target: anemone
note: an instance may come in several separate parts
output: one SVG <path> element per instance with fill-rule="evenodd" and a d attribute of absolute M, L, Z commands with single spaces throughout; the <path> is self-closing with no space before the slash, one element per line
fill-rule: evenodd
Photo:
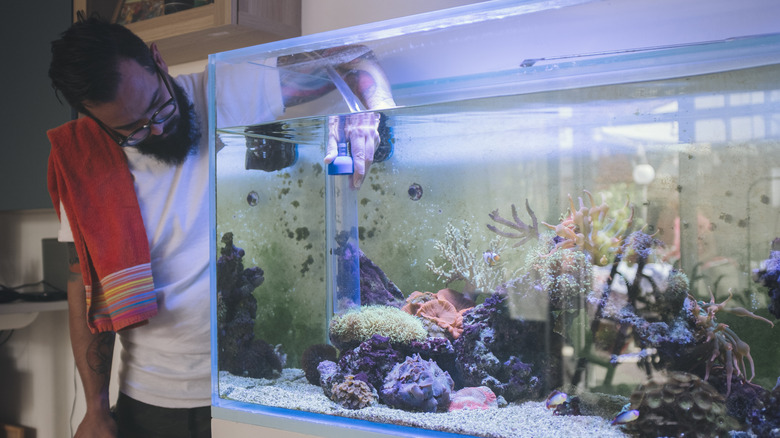
<path fill-rule="evenodd" d="M 730 392 L 732 377 L 735 372 L 738 376 L 743 375 L 749 383 L 755 376 L 755 368 L 749 345 L 745 342 L 731 329 L 726 325 L 717 321 L 716 316 L 717 312 L 723 311 L 742 317 L 746 316 L 769 324 L 774 327 L 772 322 L 741 307 L 728 308 L 724 307 L 734 295 L 729 290 L 729 297 L 722 302 L 716 303 L 712 294 L 709 302 L 697 301 L 689 294 L 689 298 L 693 303 L 692 312 L 698 329 L 703 331 L 706 335 L 706 342 L 711 342 L 713 347 L 711 357 L 707 360 L 704 380 L 708 380 L 713 364 L 719 359 L 726 368 L 727 396 Z M 747 378 L 747 368 L 745 360 L 750 364 L 751 376 Z"/>

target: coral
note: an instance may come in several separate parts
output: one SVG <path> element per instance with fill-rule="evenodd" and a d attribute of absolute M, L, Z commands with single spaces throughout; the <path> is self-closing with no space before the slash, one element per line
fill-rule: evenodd
<path fill-rule="evenodd" d="M 404 296 L 400 289 L 395 285 L 377 265 L 364 254 L 362 250 L 359 250 L 360 283 L 361 297 L 361 305 L 385 305 L 397 307 L 401 306 L 404 300 Z"/>
<path fill-rule="evenodd" d="M 301 366 L 308 382 L 314 385 L 319 385 L 320 378 L 320 374 L 317 368 L 320 363 L 325 360 L 336 361 L 338 352 L 332 345 L 324 344 L 315 344 L 308 347 L 303 353 L 301 357 Z"/>
<path fill-rule="evenodd" d="M 462 307 L 474 302 L 465 298 L 460 294 L 450 289 L 444 289 L 436 293 L 414 291 L 406 300 L 406 304 L 401 309 L 410 314 L 435 323 L 437 327 L 445 330 L 451 339 L 456 339 L 462 332 L 462 312 L 471 307 L 466 307 L 460 310 L 454 305 L 456 304 Z M 432 329 L 428 327 L 429 336 L 437 337 L 437 333 L 431 333 Z"/>
<path fill-rule="evenodd" d="M 641 437 L 676 436 L 705 437 L 726 436 L 730 430 L 736 429 L 739 425 L 737 421 L 728 415 L 724 397 L 714 387 L 697 376 L 682 372 L 671 372 L 666 375 L 656 374 L 650 380 L 636 388 L 630 396 L 631 408 L 639 411 L 639 417 L 624 426 L 627 431 Z"/>
<path fill-rule="evenodd" d="M 729 290 L 729 297 L 721 303 L 716 303 L 712 295 L 709 303 L 697 301 L 691 296 L 692 306 L 691 313 L 695 320 L 697 330 L 706 337 L 705 342 L 712 344 L 712 354 L 706 364 L 706 372 L 704 377 L 706 381 L 717 358 L 726 367 L 727 387 L 727 396 L 730 392 L 732 374 L 743 375 L 747 378 L 747 368 L 745 364 L 746 358 L 751 367 L 751 376 L 748 381 L 752 380 L 755 375 L 754 363 L 750 351 L 749 345 L 740 339 L 735 332 L 726 325 L 718 322 L 715 318 L 716 312 L 723 311 L 740 316 L 747 316 L 767 323 L 774 327 L 773 323 L 741 307 L 725 308 L 726 303 L 732 298 L 733 294 Z"/>
<path fill-rule="evenodd" d="M 514 223 L 502 217 L 501 217 L 497 209 L 489 214 L 490 219 L 515 231 L 504 231 L 491 224 L 487 224 L 487 228 L 500 236 L 513 239 L 520 239 L 512 247 L 517 247 L 521 246 L 532 239 L 538 239 L 540 235 L 538 228 L 538 222 L 534 213 L 531 209 L 527 199 L 525 205 L 528 213 L 532 220 L 532 224 L 529 226 L 519 219 L 516 207 L 513 203 L 511 206 Z"/>
<path fill-rule="evenodd" d="M 649 310 L 658 314 L 660 319 L 666 322 L 670 321 L 679 315 L 685 301 L 689 294 L 689 280 L 686 274 L 681 271 L 673 269 L 669 274 L 666 280 L 664 287 L 655 288 L 653 292 L 653 300 L 648 306 Z"/>
<path fill-rule="evenodd" d="M 417 316 L 433 321 L 439 326 L 447 330 L 453 339 L 457 339 L 463 331 L 462 324 L 463 319 L 461 314 L 452 304 L 444 300 L 438 299 L 429 301 L 422 305 L 418 311 Z"/>
<path fill-rule="evenodd" d="M 577 248 L 589 254 L 594 264 L 600 266 L 604 266 L 610 263 L 622 244 L 624 234 L 631 228 L 633 220 L 633 207 L 629 208 L 631 212 L 626 219 L 611 218 L 608 216 L 609 208 L 605 202 L 596 207 L 591 193 L 586 190 L 585 192 L 590 200 L 591 207 L 586 207 L 580 197 L 579 200 L 580 209 L 576 209 L 572 198 L 569 194 L 570 208 L 569 215 L 559 224 L 554 226 L 543 222 L 541 223 L 554 231 L 563 240 L 557 243 L 554 250 L 573 248 Z M 623 209 L 629 209 L 628 202 Z"/>
<path fill-rule="evenodd" d="M 532 365 L 523 362 L 516 356 L 510 356 L 508 360 L 504 362 L 501 371 L 498 375 L 499 379 L 506 382 L 497 385 L 502 391 L 502 396 L 508 400 L 519 400 L 530 395 L 536 394 L 541 386 L 538 378 L 532 374 Z"/>
<path fill-rule="evenodd" d="M 464 313 L 464 332 L 453 344 L 457 355 L 456 364 L 465 386 L 488 386 L 498 395 L 509 401 L 535 398 L 542 386 L 540 377 L 531 373 L 535 360 L 538 367 L 544 360 L 538 347 L 538 342 L 542 338 L 545 328 L 535 326 L 526 321 L 513 319 L 506 304 L 506 297 L 494 294 L 487 297 L 483 303 Z M 526 355 L 528 363 L 523 363 L 519 358 Z M 532 357 L 535 352 L 540 357 Z"/>
<path fill-rule="evenodd" d="M 579 298 L 587 295 L 592 289 L 593 267 L 587 255 L 581 251 L 560 250 L 544 256 L 540 251 L 532 251 L 526 263 L 527 269 L 534 281 L 546 292 L 552 308 L 558 310 L 569 310 L 579 306 Z"/>
<path fill-rule="evenodd" d="M 422 340 L 427 337 L 427 333 L 420 320 L 396 307 L 375 305 L 352 309 L 340 315 L 335 316 L 331 321 L 329 329 L 329 337 L 334 346 L 342 351 L 354 348 L 364 341 L 376 334 L 388 337 L 392 343 L 407 344 L 413 340 Z"/>
<path fill-rule="evenodd" d="M 344 353 L 338 362 L 339 372 L 346 375 L 351 374 L 355 375 L 362 374 L 366 376 L 367 382 L 379 389 L 383 384 L 385 377 L 396 363 L 403 361 L 404 356 L 393 348 L 388 337 L 378 335 L 374 335 L 362 343 L 357 347 Z"/>
<path fill-rule="evenodd" d="M 219 250 L 221 255 L 217 262 L 216 273 L 217 280 L 218 324 L 217 328 L 219 349 L 218 360 L 218 368 L 239 376 L 259 378 L 268 378 L 276 376 L 283 367 L 286 357 L 280 350 L 280 346 L 275 347 L 260 339 L 255 339 L 254 331 L 257 303 L 252 292 L 264 282 L 263 270 L 258 267 L 244 269 L 243 262 L 244 250 L 233 245 L 233 234 L 229 232 L 224 234 L 221 240 L 225 246 Z"/>
<path fill-rule="evenodd" d="M 317 368 L 320 378 L 319 384 L 327 398 L 331 399 L 332 395 L 332 389 L 334 384 L 343 381 L 345 377 L 342 373 L 339 372 L 339 367 L 334 361 L 325 360 L 320 362 Z"/>
<path fill-rule="evenodd" d="M 334 383 L 331 390 L 331 400 L 348 409 L 361 409 L 366 407 L 375 405 L 378 400 L 378 395 L 375 389 L 368 383 L 359 379 L 352 375 L 346 375 L 344 380 L 338 383 Z"/>
<path fill-rule="evenodd" d="M 475 306 L 475 302 L 459 292 L 449 288 L 444 288 L 435 293 L 415 291 L 406 298 L 406 304 L 401 308 L 409 314 L 416 315 L 421 305 L 428 301 L 437 299 L 446 301 L 453 305 L 458 312 L 468 309 Z"/>
<path fill-rule="evenodd" d="M 471 300 L 480 293 L 491 292 L 504 276 L 504 270 L 501 264 L 489 264 L 484 261 L 481 252 L 477 253 L 470 250 L 469 246 L 471 242 L 471 229 L 468 223 L 464 223 L 463 229 L 459 230 L 449 223 L 446 227 L 443 241 L 435 241 L 434 246 L 445 260 L 444 264 L 439 266 L 430 258 L 426 263 L 426 267 L 440 279 L 444 279 L 447 286 L 454 281 L 465 281 L 461 292 Z M 487 245 L 496 253 L 500 253 L 504 246 L 500 238 L 495 238 Z"/>
<path fill-rule="evenodd" d="M 429 301 L 439 299 L 435 293 L 427 292 L 414 291 L 406 298 L 406 302 L 402 309 L 407 313 L 412 315 L 416 315 L 421 306 L 425 303 Z"/>
<path fill-rule="evenodd" d="M 774 387 L 772 391 L 768 391 L 762 398 L 758 407 L 750 412 L 748 416 L 748 422 L 751 427 L 751 431 L 758 437 L 776 438 L 780 436 L 780 378 L 778 378 L 778 384 Z"/>
<path fill-rule="evenodd" d="M 777 318 L 780 318 L 780 238 L 775 238 L 772 243 L 769 259 L 763 261 L 760 268 L 753 271 L 753 280 L 757 283 L 767 288 L 770 301 L 768 305 L 769 312 Z"/>
<path fill-rule="evenodd" d="M 495 394 L 490 388 L 483 386 L 478 387 L 467 387 L 459 390 L 451 394 L 451 401 L 448 410 L 453 411 L 465 409 L 479 409 L 483 410 L 498 407 L 497 399 Z"/>
<path fill-rule="evenodd" d="M 742 376 L 736 376 L 732 378 L 730 394 L 726 397 L 727 413 L 743 424 L 749 424 L 753 413 L 764 408 L 764 403 L 770 391 L 761 386 L 749 382 Z M 727 379 L 726 372 L 724 367 L 719 366 L 713 369 L 708 381 L 712 385 L 722 394 L 725 394 L 727 390 Z"/>
<path fill-rule="evenodd" d="M 621 252 L 623 261 L 630 265 L 641 263 L 651 263 L 655 262 L 655 248 L 663 246 L 663 242 L 655 238 L 654 235 L 647 235 L 644 231 L 640 230 L 631 233 L 625 240 L 622 246 Z"/>
<path fill-rule="evenodd" d="M 449 373 L 455 384 L 455 388 L 460 388 L 464 386 L 456 364 L 456 357 L 454 348 L 449 339 L 441 337 L 430 337 L 423 341 L 412 341 L 407 351 L 409 355 L 417 354 L 422 358 L 426 360 L 433 360 L 441 368 Z"/>
<path fill-rule="evenodd" d="M 440 290 L 435 294 L 437 298 L 447 301 L 453 305 L 458 312 L 462 312 L 475 306 L 476 304 L 474 301 L 468 298 L 461 293 L 452 289 L 446 288 Z"/>
<path fill-rule="evenodd" d="M 391 407 L 412 411 L 433 412 L 446 410 L 450 403 L 450 397 L 454 383 L 448 373 L 444 371 L 433 361 L 425 361 L 415 354 L 411 357 L 407 357 L 405 361 L 395 365 L 385 379 L 384 384 L 381 390 L 382 400 Z"/>

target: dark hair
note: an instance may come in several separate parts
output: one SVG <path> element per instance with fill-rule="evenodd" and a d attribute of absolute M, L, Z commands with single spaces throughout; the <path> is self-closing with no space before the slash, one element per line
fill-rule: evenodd
<path fill-rule="evenodd" d="M 81 19 L 61 34 L 60 38 L 51 43 L 52 58 L 49 73 L 53 88 L 64 97 L 71 106 L 82 113 L 87 113 L 84 106 L 85 101 L 105 103 L 112 101 L 115 97 L 120 77 L 118 66 L 120 59 L 132 59 L 151 72 L 155 72 L 155 64 L 150 50 L 142 39 L 123 26 L 110 23 L 98 17 L 91 17 L 87 19 Z"/>

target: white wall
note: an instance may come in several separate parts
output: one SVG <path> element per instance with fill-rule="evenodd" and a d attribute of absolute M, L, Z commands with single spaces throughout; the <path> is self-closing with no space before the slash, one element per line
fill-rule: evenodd
<path fill-rule="evenodd" d="M 469 4 L 479 3 L 486 0 L 302 0 L 302 31 L 304 35 L 395 18 Z"/>

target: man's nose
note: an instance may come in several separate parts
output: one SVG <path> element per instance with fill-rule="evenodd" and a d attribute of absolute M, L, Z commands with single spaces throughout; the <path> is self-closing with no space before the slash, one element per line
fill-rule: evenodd
<path fill-rule="evenodd" d="M 162 135 L 164 131 L 165 123 L 155 123 L 151 122 L 150 129 L 151 135 L 157 136 Z"/>

